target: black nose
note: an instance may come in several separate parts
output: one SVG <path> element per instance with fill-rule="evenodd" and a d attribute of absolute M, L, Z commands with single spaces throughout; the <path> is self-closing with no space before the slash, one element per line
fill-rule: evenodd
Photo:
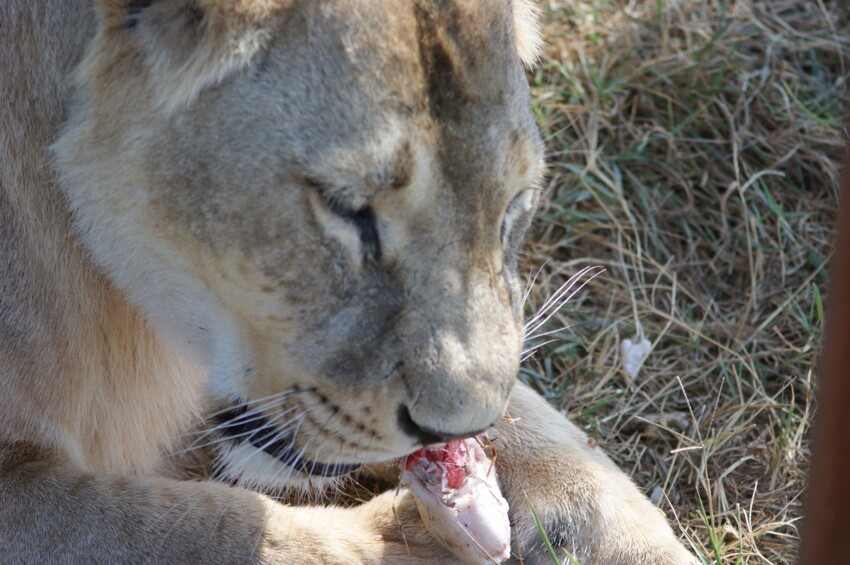
<path fill-rule="evenodd" d="M 412 417 L 409 410 L 406 405 L 400 405 L 398 412 L 398 417 L 399 425 L 406 434 L 417 439 L 424 445 L 428 445 L 444 443 L 455 440 L 476 436 L 485 431 L 485 429 L 461 433 L 452 433 L 435 430 L 418 424 Z"/>

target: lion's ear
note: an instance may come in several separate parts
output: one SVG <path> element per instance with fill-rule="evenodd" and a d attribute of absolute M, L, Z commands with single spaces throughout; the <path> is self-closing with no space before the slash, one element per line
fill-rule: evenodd
<path fill-rule="evenodd" d="M 537 63 L 543 44 L 540 22 L 540 10 L 534 0 L 512 0 L 513 7 L 517 48 L 521 59 L 528 68 L 532 67 Z"/>
<path fill-rule="evenodd" d="M 97 0 L 103 26 L 107 33 L 122 34 L 127 41 L 132 41 L 141 52 L 148 66 L 157 94 L 157 103 L 169 111 L 192 102 L 201 90 L 218 82 L 245 65 L 265 45 L 268 35 L 265 25 L 269 10 L 262 14 L 243 7 L 251 2 L 235 2 L 219 0 Z"/>

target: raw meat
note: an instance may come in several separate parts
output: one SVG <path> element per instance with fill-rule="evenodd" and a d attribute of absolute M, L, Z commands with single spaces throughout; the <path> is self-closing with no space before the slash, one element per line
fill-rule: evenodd
<path fill-rule="evenodd" d="M 476 438 L 450 442 L 441 446 L 422 449 L 401 460 L 402 468 L 401 482 L 414 493 L 420 514 L 427 528 L 435 538 L 470 565 L 502 563 L 510 558 L 510 526 L 507 501 L 500 494 L 494 467 Z"/>

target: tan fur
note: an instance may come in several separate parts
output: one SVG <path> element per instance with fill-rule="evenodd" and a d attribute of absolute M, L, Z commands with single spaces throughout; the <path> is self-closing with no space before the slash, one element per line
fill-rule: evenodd
<path fill-rule="evenodd" d="M 531 500 L 553 540 L 588 564 L 679 564 L 690 559 L 661 516 L 604 455 L 588 447 L 582 433 L 515 380 L 522 343 L 515 253 L 536 202 L 542 150 L 519 61 L 531 62 L 540 43 L 534 6 L 524 0 L 497 2 L 418 0 L 98 0 L 7 0 L 0 8 L 0 156 L 0 553 L 10 562 L 452 563 L 456 560 L 425 533 L 409 494 L 390 491 L 356 508 L 286 506 L 242 487 L 320 492 L 338 464 L 378 464 L 405 455 L 432 434 L 464 436 L 488 427 L 506 411 L 515 419 L 491 429 L 499 450 L 500 477 L 514 513 L 517 553 L 533 564 L 547 560 L 525 502 Z M 213 443 L 218 475 L 240 486 L 194 480 L 174 469 L 175 453 L 197 441 Z M 232 433 L 236 415 L 215 428 L 207 416 L 242 408 L 265 423 L 280 445 Z"/>

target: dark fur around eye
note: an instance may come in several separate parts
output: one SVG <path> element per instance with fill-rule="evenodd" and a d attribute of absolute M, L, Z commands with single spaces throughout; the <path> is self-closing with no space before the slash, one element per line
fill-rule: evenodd
<path fill-rule="evenodd" d="M 366 206 L 357 210 L 350 210 L 332 202 L 329 206 L 331 211 L 337 215 L 353 224 L 359 231 L 361 243 L 366 250 L 370 253 L 375 260 L 379 260 L 381 256 L 381 250 L 379 237 L 377 227 L 376 215 L 373 208 Z"/>
<path fill-rule="evenodd" d="M 126 19 L 123 26 L 128 29 L 133 29 L 138 25 L 140 17 L 144 10 L 153 5 L 156 0 L 133 0 L 126 5 Z"/>
<path fill-rule="evenodd" d="M 154 4 L 156 0 L 131 0 L 127 5 L 127 12 L 131 15 L 135 15 Z"/>
<path fill-rule="evenodd" d="M 159 0 L 130 0 L 126 5 L 126 18 L 124 24 L 125 29 L 133 29 L 137 27 L 144 11 L 161 1 Z M 194 1 L 187 1 L 182 8 L 186 17 L 186 22 L 194 26 L 199 25 L 204 17 L 204 10 Z"/>

